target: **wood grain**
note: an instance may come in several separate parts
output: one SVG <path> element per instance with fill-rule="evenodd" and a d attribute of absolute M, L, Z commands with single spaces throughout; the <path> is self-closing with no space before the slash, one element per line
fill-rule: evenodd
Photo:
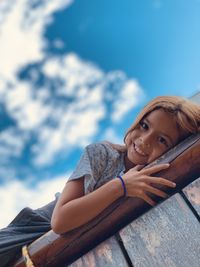
<path fill-rule="evenodd" d="M 68 266 L 71 267 L 97 267 L 95 266 L 102 267 L 128 267 L 126 260 L 116 239 L 115 236 L 114 236 L 103 242 L 92 250 L 86 254 L 70 265 Z"/>
<path fill-rule="evenodd" d="M 168 267 L 190 267 L 188 266 L 196 267 L 200 267 L 200 225 L 198 221 L 183 199 L 180 194 L 176 194 L 138 218 L 136 220 L 120 231 L 120 235 L 134 267 L 153 267 L 157 266 Z"/>

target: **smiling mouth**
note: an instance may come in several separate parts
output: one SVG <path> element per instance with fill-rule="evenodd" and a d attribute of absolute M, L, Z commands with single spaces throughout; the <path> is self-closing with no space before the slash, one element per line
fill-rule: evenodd
<path fill-rule="evenodd" d="M 135 150 L 139 155 L 143 156 L 147 156 L 148 155 L 144 153 L 137 145 L 133 144 Z"/>

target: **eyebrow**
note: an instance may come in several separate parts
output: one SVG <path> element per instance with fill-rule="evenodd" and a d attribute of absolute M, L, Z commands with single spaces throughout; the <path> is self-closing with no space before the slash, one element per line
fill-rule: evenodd
<path fill-rule="evenodd" d="M 174 143 L 171 137 L 168 135 L 164 133 L 160 132 L 161 134 L 169 139 L 172 145 L 174 145 Z M 145 118 L 142 120 L 146 120 L 149 125 L 151 125 L 150 121 L 146 118 Z"/>

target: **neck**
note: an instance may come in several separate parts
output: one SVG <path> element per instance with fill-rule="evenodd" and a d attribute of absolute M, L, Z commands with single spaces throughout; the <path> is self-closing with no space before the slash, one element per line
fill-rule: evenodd
<path fill-rule="evenodd" d="M 136 166 L 136 164 L 135 164 L 129 160 L 127 156 L 127 151 L 124 156 L 124 158 L 125 172 L 126 172 L 130 169 Z"/>

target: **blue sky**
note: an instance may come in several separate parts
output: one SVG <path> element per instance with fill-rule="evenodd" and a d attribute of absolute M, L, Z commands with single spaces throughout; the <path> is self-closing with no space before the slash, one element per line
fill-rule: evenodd
<path fill-rule="evenodd" d="M 65 52 L 75 51 L 83 58 L 94 62 L 106 71 L 117 70 L 123 70 L 130 77 L 137 78 L 150 98 L 162 93 L 175 94 L 190 96 L 199 87 L 199 79 L 200 55 L 199 51 L 200 35 L 200 5 L 199 1 L 117 1 L 105 1 L 77 1 L 67 9 L 60 11 L 55 14 L 55 22 L 47 28 L 46 35 L 50 42 L 59 36 L 66 43 Z"/>
<path fill-rule="evenodd" d="M 155 0 L 137 1 L 133 0 L 119 1 L 114 0 L 90 1 L 53 0 L 37 1 L 18 0 L 13 4 L 12 0 L 0 1 L 0 112 L 1 116 L 0 127 L 0 153 L 1 157 L 0 172 L 0 210 L 6 209 L 6 213 L 0 215 L 0 227 L 6 225 L 23 206 L 30 206 L 36 208 L 53 199 L 54 193 L 61 190 L 79 158 L 82 151 L 87 144 L 106 139 L 117 143 L 121 143 L 126 130 L 134 120 L 137 113 L 146 102 L 158 95 L 176 95 L 190 97 L 200 89 L 200 0 L 185 1 L 171 0 L 165 1 Z"/>

